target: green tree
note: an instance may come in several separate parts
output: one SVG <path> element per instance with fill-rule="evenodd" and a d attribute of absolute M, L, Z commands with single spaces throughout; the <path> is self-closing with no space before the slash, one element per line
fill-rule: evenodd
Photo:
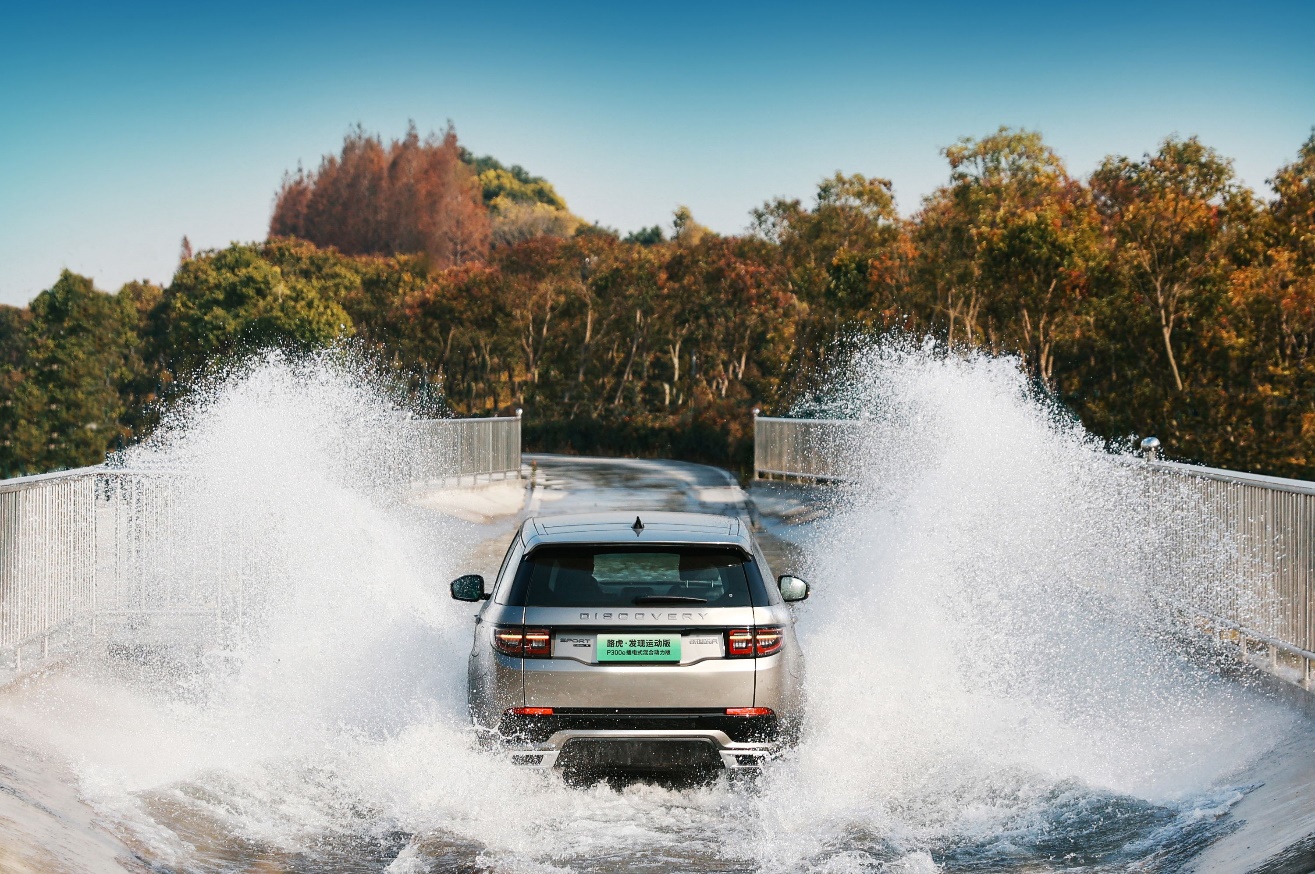
<path fill-rule="evenodd" d="M 143 370 L 138 332 L 137 287 L 115 296 L 95 290 L 90 280 L 64 270 L 56 284 L 33 299 L 19 355 L 21 378 L 12 388 L 5 438 L 10 472 L 34 472 L 103 462 L 105 451 L 132 434 L 125 421 L 129 413 L 130 386 L 140 381 Z"/>
<path fill-rule="evenodd" d="M 484 203 L 488 207 L 494 246 L 506 246 L 541 236 L 570 237 L 587 223 L 571 213 L 564 201 L 549 182 L 542 177 L 532 175 L 519 165 L 506 166 L 491 156 L 475 157 L 463 149 L 460 157 L 477 172 Z"/>
<path fill-rule="evenodd" d="M 553 208 L 565 211 L 567 207 L 565 202 L 545 178 L 532 175 L 520 165 L 505 166 L 492 156 L 475 157 L 467 150 L 461 149 L 461 159 L 475 170 L 481 184 L 484 202 L 490 205 L 500 198 L 526 203 L 540 203 Z"/>
<path fill-rule="evenodd" d="M 872 303 L 867 265 L 874 258 L 880 258 L 899 242 L 900 224 L 889 180 L 837 174 L 819 183 L 814 208 L 806 209 L 799 200 L 776 199 L 752 211 L 754 233 L 779 247 L 789 291 L 812 307 L 820 307 L 829 312 L 833 326 L 855 317 Z"/>
<path fill-rule="evenodd" d="M 788 338 L 789 380 L 779 391 L 782 404 L 817 391 L 829 371 L 832 358 L 844 355 L 861 334 L 871 328 L 882 330 L 904 323 L 899 305 L 904 265 L 907 259 L 904 223 L 899 219 L 889 180 L 838 173 L 820 183 L 811 210 L 796 199 L 775 199 L 752 211 L 752 226 L 755 236 L 771 245 L 759 255 L 772 267 L 775 282 L 795 303 L 793 329 L 781 335 Z"/>
<path fill-rule="evenodd" d="M 26 358 L 28 329 L 32 316 L 31 309 L 0 305 L 0 478 L 7 477 L 27 469 L 27 462 L 17 453 L 21 450 L 14 442 L 17 423 L 17 390 L 27 375 L 23 369 Z"/>
<path fill-rule="evenodd" d="M 321 347 L 354 332 L 354 325 L 341 303 L 360 284 L 359 275 L 349 262 L 332 253 L 289 241 L 275 241 L 266 245 L 234 245 L 219 251 L 203 253 L 182 264 L 155 310 L 154 327 L 156 350 L 163 365 L 173 374 L 189 374 L 203 369 L 208 363 L 275 347 L 301 351 Z"/>
<path fill-rule="evenodd" d="M 665 242 L 666 238 L 661 226 L 655 224 L 654 226 L 641 228 L 639 230 L 628 233 L 624 239 L 625 243 L 633 243 L 645 246 L 650 246 L 659 244 Z"/>

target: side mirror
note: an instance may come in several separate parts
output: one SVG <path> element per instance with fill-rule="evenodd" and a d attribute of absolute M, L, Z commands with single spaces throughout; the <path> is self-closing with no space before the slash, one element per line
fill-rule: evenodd
<path fill-rule="evenodd" d="M 801 578 L 791 575 L 783 575 L 778 578 L 778 583 L 784 602 L 799 602 L 807 599 L 810 593 L 809 584 Z"/>
<path fill-rule="evenodd" d="M 477 602 L 486 599 L 490 596 L 484 593 L 484 580 L 482 576 L 477 574 L 470 574 L 461 576 L 450 583 L 451 597 L 456 600 L 466 602 Z"/>

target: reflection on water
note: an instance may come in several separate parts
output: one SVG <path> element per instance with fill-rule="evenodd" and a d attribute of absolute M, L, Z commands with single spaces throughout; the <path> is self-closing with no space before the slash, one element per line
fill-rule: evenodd
<path fill-rule="evenodd" d="M 464 665 L 470 642 L 470 608 L 447 599 L 445 584 L 482 535 L 473 527 L 417 510 L 394 494 L 370 487 L 342 447 L 366 442 L 379 458 L 396 451 L 381 396 L 341 364 L 270 362 L 225 385 L 133 462 L 186 471 L 173 498 L 197 527 L 237 515 L 261 520 L 243 546 L 261 567 L 242 627 L 198 659 L 184 646 L 161 660 L 127 648 L 43 679 L 2 704 L 10 725 L 73 759 L 85 797 L 161 871 L 1086 871 L 1173 870 L 1229 822 L 1224 814 L 1241 796 L 1239 773 L 1293 725 L 1284 709 L 1183 659 L 1139 590 L 1137 519 L 1126 470 L 1031 395 L 1010 361 L 950 358 L 888 344 L 871 349 L 834 389 L 834 412 L 874 417 L 862 444 L 848 448 L 866 484 L 836 494 L 836 510 L 801 536 L 815 595 L 797 611 L 809 661 L 809 726 L 799 747 L 752 782 L 566 784 L 558 775 L 519 770 L 480 749 L 464 725 Z M 544 506 L 556 512 L 576 509 L 569 498 Z M 588 482 L 588 466 L 574 466 L 568 476 Z M 606 476 L 633 484 L 634 471 Z"/>

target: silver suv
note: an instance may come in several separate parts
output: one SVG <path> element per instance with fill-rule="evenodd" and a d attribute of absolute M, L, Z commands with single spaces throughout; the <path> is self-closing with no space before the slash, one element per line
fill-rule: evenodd
<path fill-rule="evenodd" d="M 469 664 L 469 705 L 475 725 L 511 748 L 513 761 L 530 766 L 583 770 L 656 771 L 707 767 L 756 768 L 797 734 L 802 708 L 803 663 L 787 602 L 805 600 L 810 592 L 804 580 L 788 575 L 773 582 L 761 549 L 739 519 L 711 514 L 655 512 L 611 513 L 531 517 L 517 532 L 490 591 L 480 575 L 463 576 L 451 583 L 452 598 L 481 602 Z"/>

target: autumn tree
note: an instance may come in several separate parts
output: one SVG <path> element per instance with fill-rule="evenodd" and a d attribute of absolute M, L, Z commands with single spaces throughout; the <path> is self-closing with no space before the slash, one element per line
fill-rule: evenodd
<path fill-rule="evenodd" d="M 1158 326 L 1166 370 L 1176 390 L 1182 392 L 1185 383 L 1175 333 L 1189 320 L 1208 311 L 1211 296 L 1221 288 L 1222 248 L 1230 214 L 1245 215 L 1249 207 L 1247 196 L 1235 183 L 1231 163 L 1193 137 L 1185 140 L 1167 138 L 1157 152 L 1137 160 L 1121 157 L 1108 157 L 1090 178 L 1095 200 L 1113 244 L 1114 266 L 1120 281 L 1152 314 Z"/>
<path fill-rule="evenodd" d="M 672 229 L 672 240 L 678 244 L 687 246 L 695 245 L 713 233 L 710 229 L 695 220 L 691 209 L 687 206 L 681 205 L 673 212 Z"/>
<path fill-rule="evenodd" d="M 490 209 L 492 243 L 496 246 L 507 246 L 545 236 L 565 238 L 573 236 L 583 224 L 582 220 L 563 209 L 558 209 L 539 202 L 526 202 L 501 199 L 494 201 Z"/>
<path fill-rule="evenodd" d="M 1315 271 L 1315 132 L 1300 148 L 1297 160 L 1279 170 L 1270 182 L 1277 196 L 1267 210 L 1270 221 L 1268 230 L 1273 244 L 1280 245 L 1291 252 L 1297 266 L 1304 271 Z"/>
<path fill-rule="evenodd" d="M 1099 224 L 1085 188 L 1068 174 L 1062 162 L 1036 132 L 1004 128 L 982 139 L 964 139 L 944 150 L 951 169 L 950 184 L 928 197 L 913 238 L 918 251 L 916 272 L 932 306 L 934 323 L 944 325 L 950 342 L 984 343 L 995 350 L 1018 353 L 1041 382 L 1052 385 L 1057 344 L 1073 333 L 1091 268 L 1100 256 Z"/>
<path fill-rule="evenodd" d="M 808 210 L 798 199 L 776 199 L 752 211 L 754 233 L 779 247 L 789 291 L 812 307 L 819 307 L 831 314 L 833 323 L 854 317 L 870 305 L 867 267 L 872 259 L 894 244 L 899 237 L 899 221 L 889 180 L 837 174 L 819 183 L 813 208 Z"/>
<path fill-rule="evenodd" d="M 747 401 L 766 397 L 787 366 L 789 344 L 799 310 L 798 297 L 783 288 L 764 247 L 753 239 L 710 238 L 676 251 L 664 266 L 662 281 L 664 312 L 662 322 L 669 337 L 686 339 L 689 356 L 682 381 L 678 341 L 671 344 L 674 382 L 683 397 L 724 399 L 738 396 Z"/>
<path fill-rule="evenodd" d="M 983 342 L 982 312 L 986 299 L 978 263 L 973 256 L 974 244 L 970 223 L 956 205 L 953 198 L 941 195 L 928 198 L 917 216 L 912 233 L 911 303 L 923 316 L 928 327 L 940 332 L 949 348 L 970 347 Z"/>
<path fill-rule="evenodd" d="M 762 253 L 776 273 L 775 281 L 799 304 L 797 326 L 791 333 L 789 380 L 779 393 L 781 404 L 816 391 L 828 372 L 831 359 L 844 356 L 863 331 L 872 328 L 882 330 L 905 323 L 897 304 L 907 255 L 904 225 L 897 213 L 889 180 L 838 173 L 820 182 L 811 208 L 797 199 L 776 198 L 751 212 L 753 235 L 772 245 Z"/>
<path fill-rule="evenodd" d="M 655 357 L 661 347 L 665 324 L 658 300 L 663 266 L 667 253 L 640 246 L 617 245 L 615 241 L 593 243 L 583 265 L 581 293 L 570 302 L 567 314 L 576 316 L 574 337 L 580 350 L 575 364 L 575 384 L 567 394 L 581 397 L 581 409 L 587 409 L 592 417 L 639 415 L 669 408 L 665 404 L 659 407 Z M 584 309 L 583 336 L 579 333 L 581 305 Z"/>
<path fill-rule="evenodd" d="M 719 237 L 681 207 L 669 224 L 628 235 L 579 222 L 546 179 L 461 150 L 453 134 L 386 142 L 357 130 L 314 172 L 291 175 L 279 193 L 269 241 L 198 253 L 185 246 L 168 288 L 133 282 L 111 296 L 69 273 L 25 308 L 0 308 L 0 470 L 9 474 L 98 461 L 104 451 L 148 432 L 156 411 L 213 366 L 272 347 L 310 351 L 345 335 L 413 391 L 422 408 L 477 416 L 524 407 L 526 446 L 563 451 L 663 455 L 735 464 L 748 459 L 753 405 L 781 411 L 823 386 L 834 357 L 892 327 L 1014 356 L 1095 434 L 1115 441 L 1156 432 L 1172 456 L 1315 479 L 1315 136 L 1271 180 L 1275 197 L 1266 203 L 1234 181 L 1228 162 L 1195 140 L 1170 139 L 1140 160 L 1110 156 L 1086 183 L 1073 177 L 1037 133 L 1004 128 L 948 146 L 949 176 L 910 219 L 900 218 L 886 180 L 842 173 L 821 181 L 813 200 L 774 199 L 753 212 L 751 234 Z"/>
<path fill-rule="evenodd" d="M 1254 231 L 1242 246 L 1228 284 L 1227 312 L 1218 329 L 1229 352 L 1224 363 L 1231 389 L 1218 401 L 1225 410 L 1222 440 L 1210 441 L 1209 450 L 1216 463 L 1258 467 L 1283 474 L 1310 477 L 1315 469 L 1315 138 L 1314 134 L 1301 148 L 1296 161 L 1280 169 L 1270 181 L 1277 197 L 1254 217 Z"/>
<path fill-rule="evenodd" d="M 439 268 L 481 259 L 488 253 L 491 229 L 480 182 L 473 168 L 463 160 L 454 129 L 450 125 L 441 136 L 432 135 L 422 141 L 413 125 L 404 137 L 387 145 L 358 127 L 346 136 L 340 155 L 324 157 L 317 171 L 287 176 L 277 197 L 269 231 L 271 237 L 297 237 L 350 254 L 425 253 Z"/>
<path fill-rule="evenodd" d="M 497 267 L 487 264 L 466 264 L 431 277 L 400 300 L 403 311 L 396 348 L 410 365 L 419 364 L 426 377 L 441 386 L 448 405 L 460 415 L 483 415 L 507 413 L 513 405 L 517 379 L 523 377 L 515 368 L 516 338 L 507 331 L 506 279 Z"/>

